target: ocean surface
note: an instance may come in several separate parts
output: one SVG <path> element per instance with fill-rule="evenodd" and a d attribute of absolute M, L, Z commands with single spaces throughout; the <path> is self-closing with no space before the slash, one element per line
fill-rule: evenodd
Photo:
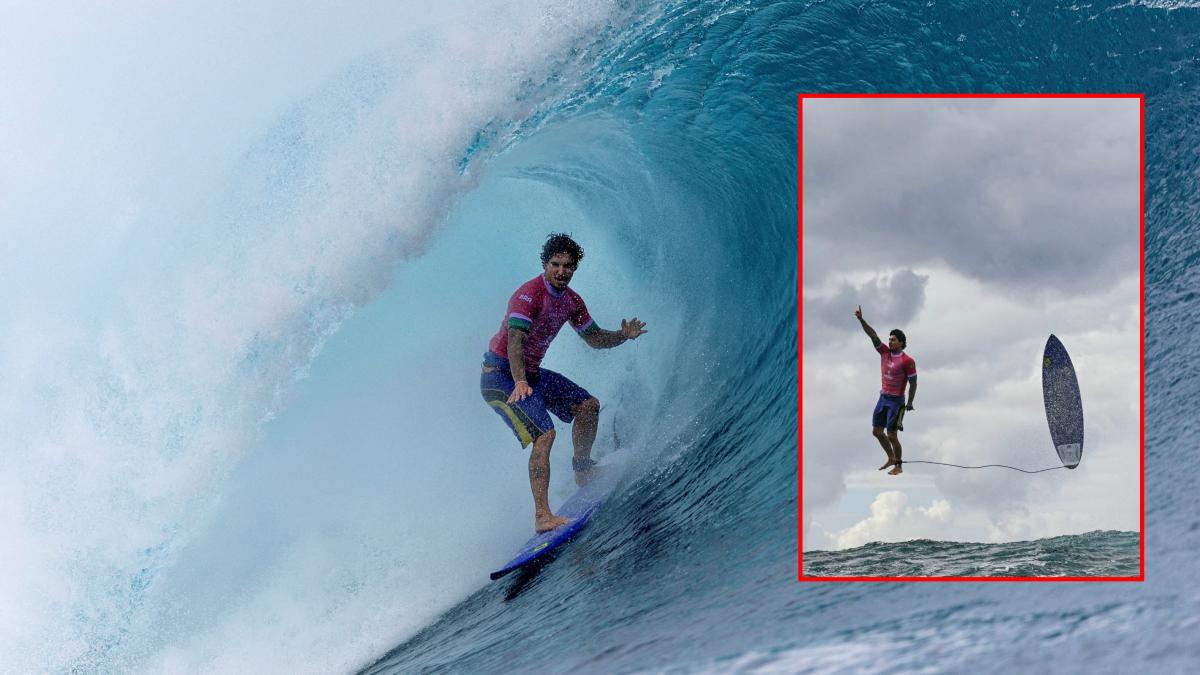
<path fill-rule="evenodd" d="M 1137 577 L 1140 573 L 1139 535 L 1135 532 L 1096 531 L 1080 535 L 1066 535 L 1037 540 L 994 544 L 935 541 L 919 539 L 896 543 L 873 542 L 859 547 L 836 551 L 805 551 L 803 561 L 804 576 L 838 577 Z"/>
<path fill-rule="evenodd" d="M 1191 2 L 722 2 L 525 2 L 358 4 L 332 10 L 232 3 L 182 9 L 116 5 L 104 11 L 15 6 L 0 13 L 0 67 L 10 88 L 0 109 L 0 232 L 0 427 L 6 440 L 0 463 L 0 673 L 709 672 L 1191 672 L 1200 661 L 1200 588 L 1192 581 L 1200 539 L 1200 489 L 1193 466 L 1200 426 L 1192 411 L 1200 386 L 1193 331 L 1200 300 L 1200 11 Z M 1145 94 L 1145 581 L 1112 583 L 801 583 L 797 581 L 797 93 L 799 92 L 1140 92 Z M 526 457 L 478 395 L 477 367 L 511 290 L 538 273 L 537 249 L 550 230 L 570 230 L 587 250 L 573 283 L 602 327 L 637 315 L 651 332 L 631 345 L 594 353 L 564 332 L 544 362 L 585 385 L 604 405 L 596 456 L 622 449 L 639 459 L 583 535 L 539 573 L 487 580 L 531 532 Z M 804 556 L 816 573 L 854 569 L 865 555 L 887 554 L 897 566 L 911 547 L 938 552 L 920 564 L 967 574 L 1036 567 L 1048 574 L 1126 574 L 1136 569 L 1136 534 L 1107 532 L 984 547 L 923 541 Z M 571 492 L 563 433 L 552 457 L 552 504 Z"/>

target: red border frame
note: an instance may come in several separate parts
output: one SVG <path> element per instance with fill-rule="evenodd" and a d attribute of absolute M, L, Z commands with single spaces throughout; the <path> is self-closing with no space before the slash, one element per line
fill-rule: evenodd
<path fill-rule="evenodd" d="M 1087 94 L 1079 93 L 1045 94 L 1018 93 L 1010 94 L 896 93 L 803 93 L 798 95 L 798 145 L 797 156 L 798 178 L 798 278 L 797 282 L 798 344 L 798 421 L 797 430 L 798 452 L 798 500 L 797 579 L 802 582 L 890 581 L 938 582 L 947 581 L 980 582 L 1029 581 L 1037 582 L 1089 581 L 1145 581 L 1145 508 L 1144 389 L 1145 277 L 1144 224 L 1145 114 L 1145 94 Z M 1139 545 L 1139 574 L 1135 577 L 844 577 L 821 577 L 805 576 L 803 572 L 803 276 L 803 112 L 805 98 L 923 98 L 942 99 L 967 98 L 1124 98 L 1139 100 L 1139 298 L 1140 314 L 1139 365 L 1142 382 L 1139 405 L 1140 484 Z"/>

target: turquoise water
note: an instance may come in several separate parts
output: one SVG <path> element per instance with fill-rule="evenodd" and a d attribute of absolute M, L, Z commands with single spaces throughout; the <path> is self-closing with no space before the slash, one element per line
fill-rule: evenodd
<path fill-rule="evenodd" d="M 657 224 L 628 236 L 631 251 L 679 247 L 680 278 L 662 281 L 668 287 L 689 288 L 693 269 L 716 281 L 702 297 L 716 307 L 751 305 L 733 321 L 714 313 L 697 327 L 722 329 L 681 347 L 677 390 L 698 379 L 734 405 L 696 400 L 695 427 L 663 439 L 673 459 L 628 486 L 564 559 L 521 587 L 486 586 L 363 672 L 538 670 L 553 672 L 693 672 L 975 671 L 1128 669 L 1148 662 L 1177 673 L 1196 658 L 1195 648 L 1179 635 L 1198 605 L 1181 569 L 1196 543 L 1189 473 L 1167 473 L 1193 428 L 1156 376 L 1185 366 L 1183 326 L 1167 316 L 1182 316 L 1193 249 L 1194 195 L 1197 141 L 1181 121 L 1196 101 L 1196 68 L 1187 52 L 1200 29 L 1195 11 L 1130 4 L 1044 7 L 965 3 L 670 3 L 651 19 L 624 32 L 598 61 L 593 77 L 547 125 L 598 115 L 622 122 L 642 172 L 667 189 L 611 206 L 605 182 L 629 174 L 625 162 L 542 160 L 564 173 L 588 201 Z M 1147 581 L 1143 584 L 799 584 L 795 578 L 795 385 L 795 339 L 795 241 L 794 94 L 807 91 L 1145 92 L 1147 96 L 1147 327 L 1147 443 Z M 1023 543 L 978 546 L 921 541 L 805 555 L 817 573 L 855 571 L 867 560 L 907 574 L 1138 574 L 1137 533 L 1094 533 Z M 664 204 L 687 214 L 674 222 L 655 217 Z M 696 249 L 720 251 L 725 265 L 695 258 Z M 734 355 L 736 366 L 712 368 L 709 355 Z M 1181 372 L 1169 378 L 1177 389 L 1195 387 Z"/>
<path fill-rule="evenodd" d="M 1200 597 L 1189 577 L 1200 536 L 1191 459 L 1198 429 L 1186 406 L 1198 391 L 1190 328 L 1197 303 L 1197 208 L 1200 15 L 1184 3 L 1130 2 L 1054 6 L 961 2 L 727 2 L 441 4 L 412 10 L 367 6 L 335 14 L 266 7 L 245 10 L 233 28 L 224 7 L 179 14 L 131 8 L 63 23 L 16 11 L 4 38 L 20 131 L 0 138 L 25 163 L 2 174 L 17 190 L 0 208 L 8 246 L 3 251 L 3 425 L 12 441 L 0 471 L 7 579 L 0 582 L 0 667 L 17 672 L 721 672 L 1186 670 L 1200 655 L 1191 637 Z M 797 446 L 796 94 L 814 92 L 1145 92 L 1146 103 L 1146 582 L 1116 584 L 803 584 L 796 582 Z M 588 251 L 574 282 L 602 327 L 636 314 L 652 332 L 633 345 L 596 354 L 564 334 L 545 362 L 586 385 L 604 404 L 597 455 L 630 448 L 642 459 L 581 537 L 540 574 L 487 583 L 487 574 L 528 537 L 531 519 L 524 456 L 478 397 L 476 367 L 510 290 L 537 273 L 536 251 L 547 231 L 572 230 Z M 1129 566 L 1129 533 L 1103 534 L 1098 544 L 1100 569 Z M 552 455 L 552 503 L 569 493 L 569 451 Z"/>

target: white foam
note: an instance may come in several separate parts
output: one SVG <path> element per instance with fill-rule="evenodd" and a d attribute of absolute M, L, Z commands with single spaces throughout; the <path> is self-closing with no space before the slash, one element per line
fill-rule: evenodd
<path fill-rule="evenodd" d="M 609 19 L 609 2 L 439 2 L 326 9 L 235 3 L 153 8 L 140 3 L 90 10 L 69 5 L 7 10 L 0 32 L 0 72 L 6 73 L 0 153 L 11 160 L 0 166 L 0 312 L 0 425 L 7 443 L 0 465 L 0 562 L 0 663 L 20 673 L 134 669 L 147 662 L 191 672 L 232 665 L 221 657 L 176 646 L 155 657 L 164 639 L 132 635 L 160 577 L 216 506 L 219 487 L 254 441 L 258 424 L 280 410 L 287 390 L 345 318 L 384 287 L 396 261 L 421 252 L 451 203 L 476 180 L 459 172 L 459 161 L 479 129 L 496 120 L 519 118 L 540 101 L 532 90 L 575 41 L 592 34 Z M 299 652 L 295 662 L 250 663 L 293 673 L 345 665 L 380 645 L 360 645 L 320 663 Z M 358 87 L 381 87 L 344 117 L 338 102 Z M 267 618 L 281 596 L 266 588 L 260 605 L 243 610 Z M 285 621 L 273 634 L 283 646 L 307 643 Z M 283 555 L 282 568 L 302 577 L 311 557 Z"/>

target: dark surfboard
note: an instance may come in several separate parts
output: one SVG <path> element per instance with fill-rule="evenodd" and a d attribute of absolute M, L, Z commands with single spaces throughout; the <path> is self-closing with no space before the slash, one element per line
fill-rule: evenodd
<path fill-rule="evenodd" d="M 1044 349 L 1042 378 L 1044 403 L 1051 439 L 1065 468 L 1074 469 L 1081 460 L 1084 438 L 1084 425 L 1079 384 L 1073 364 L 1063 344 L 1055 335 L 1050 334 Z"/>

